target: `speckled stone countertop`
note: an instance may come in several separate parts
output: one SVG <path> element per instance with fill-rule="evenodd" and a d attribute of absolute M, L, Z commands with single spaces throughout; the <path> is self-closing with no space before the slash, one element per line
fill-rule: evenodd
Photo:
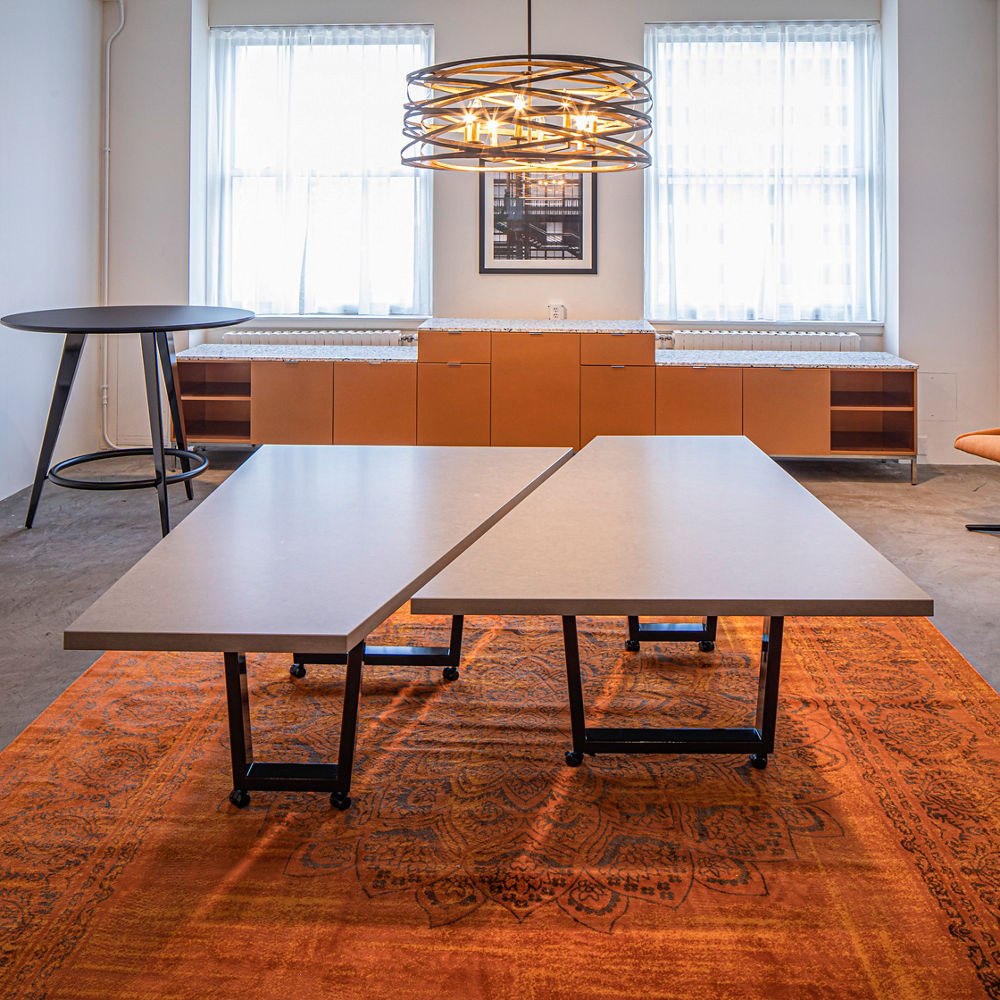
<path fill-rule="evenodd" d="M 202 359 L 235 360 L 252 359 L 388 362 L 399 362 L 416 363 L 418 349 L 414 346 L 358 346 L 336 345 L 269 345 L 247 344 L 204 344 L 177 353 L 178 359 Z"/>
<path fill-rule="evenodd" d="M 846 368 L 917 369 L 918 365 L 885 352 L 782 351 L 692 350 L 662 349 L 655 352 L 656 365 L 691 366 L 759 367 Z"/>
<path fill-rule="evenodd" d="M 592 332 L 634 333 L 655 333 L 654 326 L 643 320 L 549 320 L 450 318 L 432 318 L 421 324 L 418 330 L 486 332 L 564 332 L 569 333 Z"/>

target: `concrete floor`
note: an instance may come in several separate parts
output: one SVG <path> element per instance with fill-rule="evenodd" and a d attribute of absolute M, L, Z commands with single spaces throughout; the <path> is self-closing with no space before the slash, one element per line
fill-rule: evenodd
<path fill-rule="evenodd" d="M 160 538 L 156 501 L 152 490 L 124 492 L 81 492 L 45 485 L 33 529 L 23 529 L 28 489 L 0 502 L 0 687 L 4 694 L 0 717 L 0 747 L 5 746 L 98 657 L 95 653 L 62 650 L 62 631 Z M 781 463 L 796 478 L 925 589 L 936 600 L 935 624 L 999 691 L 1000 659 L 996 613 L 1000 603 L 1000 536 L 966 532 L 966 521 L 1000 521 L 1000 466 L 921 466 L 919 486 L 909 486 L 909 464 L 872 462 L 813 462 Z M 171 488 L 173 523 L 182 519 L 250 453 L 245 450 L 210 450 L 211 469 L 194 481 L 195 501 L 185 501 L 182 487 Z M 107 467 L 101 474 L 112 475 L 122 471 Z"/>

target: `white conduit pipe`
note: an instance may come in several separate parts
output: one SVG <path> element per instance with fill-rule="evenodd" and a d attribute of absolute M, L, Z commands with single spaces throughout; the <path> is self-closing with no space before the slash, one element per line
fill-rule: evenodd
<path fill-rule="evenodd" d="M 125 20 L 124 0 L 118 0 L 119 25 L 106 41 L 104 53 L 104 93 L 102 153 L 103 169 L 101 188 L 102 245 L 101 250 L 101 305 L 109 305 L 109 286 L 110 158 L 110 112 L 111 50 L 112 43 L 124 28 Z M 109 437 L 108 428 L 110 375 L 109 362 L 109 337 L 106 333 L 101 339 L 101 359 L 102 381 L 100 388 L 101 402 L 101 434 L 105 445 L 113 450 L 118 447 Z"/>

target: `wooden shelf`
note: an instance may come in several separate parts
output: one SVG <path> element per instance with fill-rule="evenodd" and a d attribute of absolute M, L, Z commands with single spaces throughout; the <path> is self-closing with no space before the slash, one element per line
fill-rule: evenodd
<path fill-rule="evenodd" d="M 910 411 L 914 409 L 912 393 L 868 391 L 864 392 L 832 390 L 831 395 L 831 410 L 850 409 L 864 409 Z"/>
<path fill-rule="evenodd" d="M 207 382 L 196 384 L 187 383 L 183 387 L 181 393 L 181 400 L 200 400 L 204 401 L 233 400 L 250 400 L 250 385 L 239 382 Z"/>
<path fill-rule="evenodd" d="M 912 437 L 905 432 L 861 431 L 835 431 L 831 433 L 831 453 L 877 454 L 882 455 L 899 454 L 912 455 L 914 451 Z"/>
<path fill-rule="evenodd" d="M 187 440 L 192 443 L 216 442 L 221 443 L 250 443 L 250 435 L 249 422 L 237 421 L 224 421 L 213 420 L 203 421 L 187 422 L 186 431 Z"/>

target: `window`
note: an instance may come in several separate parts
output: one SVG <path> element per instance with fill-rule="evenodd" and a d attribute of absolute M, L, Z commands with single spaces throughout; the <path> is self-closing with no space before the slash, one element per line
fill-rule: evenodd
<path fill-rule="evenodd" d="M 653 165 L 646 173 L 646 315 L 655 320 L 881 322 L 884 318 L 884 154 L 879 27 L 872 22 L 799 23 L 646 25 L 646 60 L 653 73 L 654 103 Z"/>
<path fill-rule="evenodd" d="M 430 172 L 400 165 L 401 129 L 406 73 L 432 62 L 432 28 L 415 25 L 212 28 L 208 203 L 208 299 L 217 304 L 247 308 L 264 315 L 343 314 L 358 315 L 429 314 L 431 269 Z"/>

